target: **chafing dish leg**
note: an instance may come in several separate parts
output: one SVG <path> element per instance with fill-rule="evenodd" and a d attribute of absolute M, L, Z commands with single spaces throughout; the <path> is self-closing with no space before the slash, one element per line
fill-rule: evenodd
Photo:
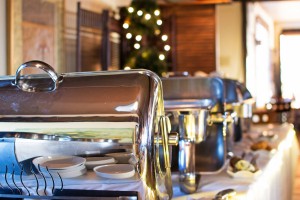
<path fill-rule="evenodd" d="M 195 171 L 195 145 L 194 141 L 191 141 L 187 139 L 183 140 L 180 140 L 179 143 L 179 160 L 178 158 L 179 174 L 180 174 L 179 179 L 180 188 L 183 192 L 188 193 L 193 193 L 197 190 L 200 180 L 200 174 L 196 174 Z"/>
<path fill-rule="evenodd" d="M 196 192 L 200 181 L 201 175 L 199 174 L 191 173 L 189 174 L 181 174 L 179 179 L 180 183 L 180 189 L 185 193 L 192 193 Z"/>

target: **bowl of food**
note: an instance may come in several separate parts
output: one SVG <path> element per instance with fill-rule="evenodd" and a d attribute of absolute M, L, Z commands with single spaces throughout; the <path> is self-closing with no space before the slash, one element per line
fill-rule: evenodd
<path fill-rule="evenodd" d="M 256 165 L 256 161 L 257 157 L 253 157 L 251 161 L 248 161 L 240 157 L 235 156 L 230 159 L 228 168 L 227 169 L 227 174 L 234 178 L 249 179 L 255 178 L 261 174 L 261 172 Z"/>
<path fill-rule="evenodd" d="M 269 142 L 262 140 L 260 141 L 259 141 L 255 143 L 250 146 L 251 152 L 252 154 L 261 156 L 262 157 L 271 157 L 276 153 L 276 149 L 272 147 L 269 143 Z"/>

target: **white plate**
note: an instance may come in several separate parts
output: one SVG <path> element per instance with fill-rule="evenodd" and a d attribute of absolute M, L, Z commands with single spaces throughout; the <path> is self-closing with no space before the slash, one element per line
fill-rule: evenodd
<path fill-rule="evenodd" d="M 253 172 L 242 170 L 235 172 L 234 173 L 231 166 L 228 166 L 227 171 L 226 171 L 228 175 L 229 175 L 234 178 L 243 179 L 251 179 L 256 178 L 261 174 L 261 170 L 257 170 L 257 171 L 253 173 Z"/>
<path fill-rule="evenodd" d="M 61 177 L 62 178 L 71 178 L 83 175 L 84 174 L 88 171 L 87 170 L 85 167 L 82 169 L 73 171 L 65 170 L 63 171 L 65 172 L 59 172 L 59 174 Z M 53 177 L 55 178 L 59 177 L 58 176 L 57 172 L 53 171 L 50 172 Z M 51 176 L 47 173 L 44 173 L 44 176 L 49 177 Z"/>
<path fill-rule="evenodd" d="M 86 168 L 87 167 L 83 164 L 81 164 L 81 165 L 66 169 L 49 169 L 48 171 L 54 173 L 61 173 L 70 172 L 74 172 L 79 171 Z M 44 174 L 49 172 L 46 171 L 48 170 L 46 168 L 42 167 L 40 167 L 40 171 L 44 173 Z"/>
<path fill-rule="evenodd" d="M 92 169 L 97 166 L 108 164 L 113 164 L 117 163 L 115 159 L 112 157 L 88 157 L 86 158 L 86 162 L 85 164 L 88 169 Z"/>
<path fill-rule="evenodd" d="M 118 179 L 122 179 L 129 178 L 135 175 L 135 170 L 133 165 L 127 164 L 110 164 L 112 165 L 107 165 L 99 166 L 94 168 L 94 172 L 99 176 L 104 177 L 102 178 Z"/>
<path fill-rule="evenodd" d="M 73 156 L 44 156 L 46 157 L 41 157 L 35 158 L 32 162 L 35 166 L 37 169 L 39 165 L 44 168 L 48 167 L 49 170 L 52 169 L 60 170 L 65 169 L 69 169 L 84 164 L 86 161 L 86 159 L 81 157 Z"/>
<path fill-rule="evenodd" d="M 132 157 L 132 153 L 126 152 L 118 152 L 116 153 L 111 153 L 105 154 L 105 156 L 112 157 L 116 159 L 119 164 L 127 164 L 129 163 L 129 159 Z"/>

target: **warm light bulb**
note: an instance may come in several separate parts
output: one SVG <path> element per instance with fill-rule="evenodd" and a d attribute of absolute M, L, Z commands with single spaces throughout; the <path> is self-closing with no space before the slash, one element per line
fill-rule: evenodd
<path fill-rule="evenodd" d="M 154 13 L 155 16 L 159 16 L 160 15 L 160 11 L 159 10 L 155 10 Z"/>
<path fill-rule="evenodd" d="M 131 39 L 132 38 L 132 34 L 131 33 L 127 33 L 126 36 L 127 39 Z"/>
<path fill-rule="evenodd" d="M 165 59 L 165 55 L 161 54 L 160 53 L 159 58 L 160 60 L 164 60 Z"/>
<path fill-rule="evenodd" d="M 147 13 L 145 16 L 146 21 L 147 20 L 150 20 L 151 19 L 151 15 Z"/>
<path fill-rule="evenodd" d="M 137 13 L 138 16 L 142 16 L 143 15 L 143 11 L 142 10 L 138 10 Z"/>
<path fill-rule="evenodd" d="M 141 41 L 142 37 L 141 35 L 138 35 L 135 37 L 136 41 Z"/>
<path fill-rule="evenodd" d="M 133 13 L 134 12 L 134 8 L 132 7 L 128 7 L 128 11 L 129 13 Z"/>
<path fill-rule="evenodd" d="M 164 48 L 165 51 L 169 51 L 171 47 L 169 46 L 171 45 L 165 45 Z"/>
<path fill-rule="evenodd" d="M 157 23 L 156 21 L 157 25 L 162 25 L 162 20 L 158 19 L 160 20 L 157 20 Z"/>
<path fill-rule="evenodd" d="M 128 29 L 129 28 L 129 24 L 128 23 L 124 23 L 123 26 L 124 29 Z"/>
<path fill-rule="evenodd" d="M 140 49 L 140 44 L 136 43 L 134 45 L 135 50 L 136 49 Z"/>
<path fill-rule="evenodd" d="M 271 110 L 272 108 L 272 104 L 270 103 L 269 102 L 266 106 L 267 111 L 268 110 Z"/>
<path fill-rule="evenodd" d="M 159 35 L 161 33 L 159 29 L 156 29 L 154 33 L 155 35 Z"/>
<path fill-rule="evenodd" d="M 126 66 L 125 65 L 124 70 L 130 70 L 132 68 L 128 66 Z"/>
<path fill-rule="evenodd" d="M 162 37 L 161 37 L 163 41 L 167 41 L 168 37 L 167 35 L 162 35 Z"/>

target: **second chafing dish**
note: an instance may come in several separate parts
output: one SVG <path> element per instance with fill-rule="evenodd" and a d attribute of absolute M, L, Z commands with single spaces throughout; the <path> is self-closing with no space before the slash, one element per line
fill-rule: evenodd
<path fill-rule="evenodd" d="M 172 186 L 170 166 L 169 144 L 177 144 L 176 135 L 169 137 L 168 119 L 165 115 L 161 82 L 158 76 L 148 70 L 140 70 L 105 72 L 92 72 L 72 73 L 57 75 L 51 66 L 39 61 L 32 61 L 24 64 L 18 69 L 15 77 L 10 76 L 0 77 L 0 102 L 1 110 L 0 127 L 3 132 L 0 144 L 0 171 L 8 167 L 16 173 L 20 173 L 21 167 L 26 167 L 27 162 L 38 156 L 61 155 L 82 155 L 88 152 L 112 152 L 121 150 L 131 152 L 135 162 L 135 167 L 141 181 L 140 187 L 144 190 L 140 195 L 142 199 L 170 199 L 172 195 Z M 28 69 L 37 69 L 45 72 L 45 74 L 21 74 Z"/>
<path fill-rule="evenodd" d="M 188 193 L 195 192 L 198 186 L 201 173 L 217 173 L 221 170 L 225 163 L 227 153 L 226 144 L 226 125 L 228 120 L 224 112 L 224 102 L 223 81 L 219 78 L 186 77 L 176 77 L 172 78 L 162 78 L 164 94 L 165 109 L 171 120 L 172 130 L 179 131 L 179 147 L 173 151 L 172 158 L 172 165 L 173 171 L 179 171 L 179 179 L 181 190 Z"/>
<path fill-rule="evenodd" d="M 232 122 L 230 126 L 229 135 L 232 135 L 232 140 L 235 142 L 241 141 L 243 132 L 243 129 L 247 129 L 248 123 L 252 116 L 252 106 L 254 102 L 253 98 L 248 90 L 244 85 L 237 81 L 236 80 L 223 78 L 224 88 L 225 93 L 224 91 L 225 98 L 224 96 L 226 106 L 225 107 L 225 112 L 230 115 L 232 116 Z"/>

